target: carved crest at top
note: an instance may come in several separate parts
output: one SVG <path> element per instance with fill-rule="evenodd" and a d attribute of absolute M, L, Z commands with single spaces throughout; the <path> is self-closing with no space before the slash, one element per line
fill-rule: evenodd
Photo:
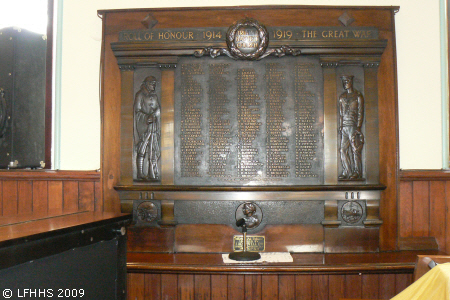
<path fill-rule="evenodd" d="M 205 55 L 210 55 L 213 59 L 223 54 L 234 59 L 255 60 L 259 60 L 270 55 L 281 57 L 288 54 L 295 56 L 301 54 L 300 50 L 285 46 L 286 45 L 268 50 L 269 40 L 269 32 L 265 26 L 254 19 L 247 18 L 242 20 L 238 21 L 228 28 L 226 36 L 227 49 L 223 48 L 218 48 L 208 47 L 195 52 L 194 55 L 197 57 L 201 57 Z"/>
<path fill-rule="evenodd" d="M 268 46 L 269 40 L 268 32 L 265 26 L 261 24 L 255 19 L 247 18 L 248 19 L 241 20 L 232 25 L 228 30 L 226 39 L 227 45 L 232 56 L 243 59 L 254 60 L 259 58 L 265 53 Z"/>

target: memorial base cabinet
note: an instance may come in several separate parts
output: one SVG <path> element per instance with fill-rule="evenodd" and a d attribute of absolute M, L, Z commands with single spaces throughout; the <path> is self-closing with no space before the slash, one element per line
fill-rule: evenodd
<path fill-rule="evenodd" d="M 339 300 L 345 296 L 351 299 L 371 299 L 386 300 L 391 298 L 408 286 L 411 282 L 411 274 L 407 273 L 401 274 L 386 274 L 322 275 L 281 275 L 277 274 L 271 275 L 203 275 L 181 274 L 135 273 L 128 273 L 128 300 L 145 299 L 241 299 L 268 299 L 272 300 L 297 299 Z"/>
<path fill-rule="evenodd" d="M 190 191 L 177 191 L 185 187 L 162 186 L 155 188 L 148 188 L 148 192 L 134 191 L 133 188 L 117 186 L 122 202 L 122 210 L 134 215 L 134 225 L 130 230 L 130 249 L 138 249 L 145 252 L 165 252 L 172 253 L 195 252 L 213 253 L 232 252 L 235 238 L 241 234 L 241 229 L 235 225 L 240 218 L 246 220 L 249 237 L 260 237 L 263 251 L 301 253 L 307 252 L 330 253 L 379 252 L 379 230 L 382 223 L 379 216 L 380 192 L 384 186 L 355 187 L 350 191 L 342 187 L 330 186 L 325 190 L 321 187 L 283 187 L 281 191 L 276 188 L 244 187 L 240 188 L 226 187 L 221 188 L 205 187 L 190 187 Z"/>
<path fill-rule="evenodd" d="M 413 274 L 416 256 L 422 252 L 406 251 L 370 254 L 293 254 L 293 263 L 250 263 L 224 264 L 220 254 L 158 254 L 128 253 L 128 299 L 271 299 L 296 299 L 337 300 L 341 298 L 362 299 L 390 299 L 412 283 Z"/>

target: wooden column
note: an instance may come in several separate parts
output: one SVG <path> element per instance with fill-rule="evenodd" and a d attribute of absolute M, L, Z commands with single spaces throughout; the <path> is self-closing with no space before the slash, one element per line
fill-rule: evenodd
<path fill-rule="evenodd" d="M 174 91 L 175 73 L 174 69 L 176 65 L 174 64 L 159 65 L 162 69 L 161 80 L 163 82 L 161 100 L 161 184 L 166 185 L 174 185 L 174 109 Z"/>
<path fill-rule="evenodd" d="M 366 180 L 367 184 L 379 184 L 379 150 L 378 113 L 378 81 L 377 79 L 379 62 L 370 62 L 368 63 L 364 63 L 364 80 L 365 84 L 364 86 L 365 108 L 365 134 L 366 138 L 364 147 L 366 148 L 366 168 L 371 171 L 366 173 Z"/>
<path fill-rule="evenodd" d="M 133 98 L 134 66 L 120 66 L 121 72 L 121 109 L 120 113 L 121 115 L 121 139 L 120 137 L 121 145 L 120 178 L 121 184 L 132 184 L 132 165 L 131 161 L 133 150 Z"/>
<path fill-rule="evenodd" d="M 324 176 L 324 184 L 326 185 L 337 184 L 338 168 L 338 162 L 337 157 L 338 153 L 337 144 L 338 146 L 337 135 L 338 130 L 337 126 L 338 122 L 337 117 L 336 80 L 336 72 L 337 62 L 322 62 L 324 81 L 324 156 L 324 165 L 326 166 Z"/>

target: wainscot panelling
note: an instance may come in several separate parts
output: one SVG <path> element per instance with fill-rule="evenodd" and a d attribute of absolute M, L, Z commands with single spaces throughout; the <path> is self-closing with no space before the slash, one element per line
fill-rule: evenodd
<path fill-rule="evenodd" d="M 399 207 L 399 247 L 402 248 L 402 241 L 416 241 L 416 248 L 420 248 L 424 249 L 432 244 L 432 240 L 424 238 L 435 238 L 440 251 L 450 253 L 450 171 L 444 170 L 400 170 Z M 414 242 L 409 242 L 407 247 L 414 247 Z"/>
<path fill-rule="evenodd" d="M 143 300 L 176 299 L 180 300 L 191 299 L 222 299 L 237 300 L 251 299 L 270 300 L 303 299 L 326 300 L 337 300 L 341 298 L 389 299 L 403 290 L 412 282 L 412 273 L 385 274 L 361 274 L 341 275 L 335 274 L 331 275 L 321 274 L 316 275 L 304 274 L 295 275 L 269 274 L 242 275 L 234 274 L 230 275 L 218 274 L 209 275 L 201 274 L 170 274 L 148 273 L 128 273 L 128 300 Z"/>
<path fill-rule="evenodd" d="M 20 214 L 27 214 L 36 213 L 42 215 L 50 215 L 83 211 L 103 211 L 104 206 L 101 195 L 100 173 L 96 171 L 63 171 L 32 170 L 28 171 L 0 171 L 0 216 L 12 216 Z"/>

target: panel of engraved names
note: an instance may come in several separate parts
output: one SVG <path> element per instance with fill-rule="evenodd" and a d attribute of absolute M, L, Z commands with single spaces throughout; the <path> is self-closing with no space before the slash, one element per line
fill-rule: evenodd
<path fill-rule="evenodd" d="M 319 140 L 314 124 L 317 122 L 315 91 L 307 88 L 310 85 L 314 84 L 316 80 L 311 71 L 314 66 L 314 63 L 299 63 L 294 66 L 295 102 L 296 108 L 295 106 L 296 138 L 296 158 L 295 171 L 296 177 L 309 178 L 319 177 L 318 175 L 314 170 L 312 165 L 316 157 L 317 147 Z"/>
<path fill-rule="evenodd" d="M 316 57 L 298 57 L 266 58 L 260 61 L 237 61 L 227 58 L 187 58 L 180 58 L 176 72 L 175 91 L 175 184 L 180 185 L 296 185 L 323 184 L 323 79 L 322 70 Z"/>
<path fill-rule="evenodd" d="M 257 178 L 261 178 L 263 163 L 261 163 L 259 152 L 263 150 L 256 146 L 255 140 L 259 137 L 261 129 L 262 121 L 261 123 L 260 96 L 256 92 L 258 76 L 254 68 L 238 68 L 236 79 L 237 97 L 237 119 L 238 131 L 237 135 L 238 139 L 236 147 L 237 157 L 237 176 L 239 180 L 252 180 Z"/>
<path fill-rule="evenodd" d="M 267 153 L 266 162 L 267 167 L 266 172 L 267 177 L 290 177 L 290 172 L 289 171 L 290 167 L 287 163 L 287 158 L 289 139 L 285 133 L 286 129 L 283 125 L 286 119 L 283 109 L 283 106 L 286 101 L 287 94 L 282 82 L 286 80 L 284 67 L 277 63 L 267 63 L 265 66 L 266 70 L 265 75 L 265 81 L 266 89 L 265 98 L 268 109 L 266 115 L 266 149 Z"/>
<path fill-rule="evenodd" d="M 181 92 L 180 110 L 181 116 L 180 120 L 181 124 L 180 131 L 180 161 L 181 159 L 180 168 L 181 177 L 200 177 L 204 176 L 200 173 L 199 168 L 201 161 L 199 157 L 205 153 L 202 150 L 204 144 L 201 126 L 202 125 L 203 115 L 200 107 L 203 97 L 203 87 L 196 81 L 194 76 L 204 74 L 202 65 L 198 64 L 187 64 L 181 66 L 181 70 L 183 81 Z"/>
<path fill-rule="evenodd" d="M 230 156 L 231 139 L 230 116 L 229 111 L 227 108 L 230 102 L 228 98 L 227 92 L 230 82 L 224 77 L 229 74 L 228 70 L 230 63 L 219 63 L 217 64 L 209 64 L 208 68 L 209 72 L 208 84 L 209 124 L 209 150 L 207 175 L 216 178 L 225 178 L 231 171 L 232 163 L 229 162 Z"/>

